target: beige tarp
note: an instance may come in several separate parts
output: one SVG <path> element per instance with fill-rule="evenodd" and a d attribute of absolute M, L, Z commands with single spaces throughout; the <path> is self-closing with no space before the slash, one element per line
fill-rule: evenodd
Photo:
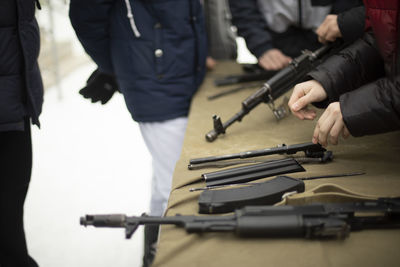
<path fill-rule="evenodd" d="M 400 230 L 367 230 L 351 233 L 347 239 L 340 240 L 268 239 L 248 239 L 239 238 L 230 233 L 187 234 L 184 229 L 173 226 L 163 226 L 154 266 L 200 266 L 205 267 L 220 266 L 286 266 L 400 266 Z M 301 143 L 310 141 L 316 121 L 301 121 L 291 116 L 279 122 L 276 121 L 267 105 L 261 104 L 240 122 L 232 125 L 225 134 L 212 143 L 208 143 L 204 136 L 212 127 L 212 114 L 219 114 L 224 122 L 240 109 L 242 100 L 251 94 L 255 89 L 244 90 L 239 93 L 212 101 L 207 101 L 206 96 L 216 93 L 227 88 L 218 88 L 213 85 L 213 79 L 228 74 L 241 72 L 237 64 L 229 63 L 220 63 L 217 70 L 208 74 L 207 79 L 193 100 L 181 158 L 176 166 L 173 183 L 173 187 L 168 205 L 167 216 L 178 214 L 188 215 L 197 214 L 197 198 L 201 192 L 189 192 L 189 188 L 205 186 L 204 182 L 199 182 L 200 174 L 215 170 L 212 169 L 189 171 L 187 165 L 190 158 L 224 154 L 271 147 L 284 143 L 289 144 Z M 400 195 L 400 131 L 381 135 L 349 139 L 329 148 L 334 154 L 334 161 L 327 164 L 303 164 L 307 172 L 292 174 L 291 177 L 300 177 L 360 171 L 367 172 L 361 176 L 306 181 L 306 191 L 324 183 L 333 183 L 361 194 L 385 196 Z"/>

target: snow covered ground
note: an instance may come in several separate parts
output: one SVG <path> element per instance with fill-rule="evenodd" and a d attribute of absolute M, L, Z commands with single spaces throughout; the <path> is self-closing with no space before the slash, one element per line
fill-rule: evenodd
<path fill-rule="evenodd" d="M 130 215 L 139 215 L 148 210 L 150 197 L 151 159 L 142 139 L 138 126 L 131 118 L 121 94 L 117 94 L 104 106 L 98 103 L 94 104 L 77 93 L 87 78 L 96 67 L 92 64 L 87 64 L 63 78 L 61 86 L 63 99 L 59 100 L 57 90 L 50 88 L 46 91 L 42 115 L 40 119 L 42 125 L 40 131 L 36 126 L 32 128 L 33 151 L 33 169 L 32 178 L 25 206 L 25 227 L 29 252 L 42 267 L 80 267 L 93 266 L 100 267 L 141 266 L 143 231 L 141 226 L 131 240 L 124 240 L 124 229 L 111 229 L 87 228 L 79 225 L 79 217 L 86 214 L 103 213 L 126 213 Z"/>

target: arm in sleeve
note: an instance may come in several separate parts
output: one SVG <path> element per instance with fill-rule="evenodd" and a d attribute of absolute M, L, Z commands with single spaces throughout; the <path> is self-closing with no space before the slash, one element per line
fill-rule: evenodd
<path fill-rule="evenodd" d="M 340 13 L 337 18 L 338 25 L 343 38 L 346 43 L 351 43 L 355 41 L 359 38 L 361 38 L 364 33 L 365 17 L 365 6 L 360 6 L 351 9 L 347 11 Z"/>
<path fill-rule="evenodd" d="M 252 53 L 258 58 L 266 51 L 273 48 L 272 37 L 269 30 L 266 22 L 259 10 L 256 0 L 229 0 L 229 3 L 232 15 L 232 23 L 236 26 L 238 30 L 238 34 L 244 38 L 247 46 L 251 53 Z"/>
<path fill-rule="evenodd" d="M 110 49 L 109 20 L 109 14 L 113 4 L 114 0 L 70 0 L 70 9 L 69 14 L 71 22 L 79 40 L 87 53 L 98 66 L 101 72 L 112 74 L 113 72 Z"/>
<path fill-rule="evenodd" d="M 361 87 L 356 90 L 344 94 L 340 96 L 340 104 L 343 120 L 351 134 L 354 136 L 359 136 L 383 133 L 400 129 L 400 78 L 398 74 L 394 79 L 382 78 Z"/>
<path fill-rule="evenodd" d="M 330 57 L 313 71 L 309 73 L 309 76 L 321 83 L 327 94 L 327 99 L 321 102 L 313 103 L 316 107 L 322 108 L 326 107 L 329 103 L 338 101 L 340 96 L 345 93 L 356 89 L 379 78 L 384 76 L 384 66 L 382 58 L 378 50 L 375 45 L 375 40 L 371 33 L 366 33 L 363 38 L 358 40 L 338 53 Z"/>

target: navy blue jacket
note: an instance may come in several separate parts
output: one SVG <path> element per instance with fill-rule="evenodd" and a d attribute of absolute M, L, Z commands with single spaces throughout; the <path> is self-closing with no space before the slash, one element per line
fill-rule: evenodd
<path fill-rule="evenodd" d="M 84 48 L 98 66 L 101 71 L 115 75 L 125 99 L 128 108 L 134 120 L 142 122 L 161 121 L 188 115 L 191 98 L 204 78 L 206 50 L 207 45 L 203 14 L 199 0 L 84 0 L 71 0 L 70 7 L 70 19 L 78 37 Z M 129 8 L 132 15 L 128 18 Z"/>
<path fill-rule="evenodd" d="M 37 60 L 39 54 L 40 42 L 39 30 L 35 17 L 35 0 L 1 0 L 0 3 L 0 131 L 7 131 L 24 130 L 24 125 L 23 121 L 24 117 L 30 117 L 35 125 L 39 125 L 38 117 L 41 111 L 43 99 L 43 86 Z"/>

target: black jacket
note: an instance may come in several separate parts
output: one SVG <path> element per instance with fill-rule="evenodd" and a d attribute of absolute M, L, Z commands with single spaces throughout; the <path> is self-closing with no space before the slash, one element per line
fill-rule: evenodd
<path fill-rule="evenodd" d="M 385 65 L 379 50 L 376 45 L 376 41 L 372 33 L 367 33 L 360 39 L 336 55 L 332 56 L 315 70 L 309 74 L 313 78 L 321 83 L 328 95 L 328 99 L 323 102 L 314 104 L 318 107 L 325 107 L 332 102 L 339 101 L 344 122 L 350 132 L 354 136 L 358 136 L 382 133 L 400 129 L 400 71 L 399 61 L 396 68 L 387 68 L 395 71 L 385 73 Z M 397 47 L 397 54 L 400 52 Z"/>
<path fill-rule="evenodd" d="M 258 58 L 266 51 L 272 48 L 278 48 L 285 54 L 292 57 L 298 56 L 303 49 L 314 50 L 321 46 L 316 35 L 312 30 L 295 27 L 290 27 L 285 33 L 276 33 L 269 28 L 264 18 L 260 12 L 257 4 L 257 0 L 229 0 L 232 16 L 232 22 L 237 27 L 239 35 L 243 37 L 250 52 Z M 354 7 L 361 5 L 363 1 L 355 0 L 312 0 L 312 6 L 318 6 L 332 4 L 331 14 L 336 14 L 341 13 Z M 342 25 L 351 25 L 351 32 L 359 32 L 359 38 L 362 34 L 362 26 L 360 32 L 359 27 L 354 25 L 353 20 L 354 16 L 343 16 L 340 20 Z M 351 33 L 345 36 L 352 36 Z"/>
<path fill-rule="evenodd" d="M 0 131 L 24 130 L 24 117 L 30 117 L 34 124 L 39 125 L 38 117 L 41 111 L 43 99 L 43 87 L 37 60 L 39 54 L 40 42 L 39 30 L 35 17 L 35 0 L 1 0 L 0 3 Z"/>
<path fill-rule="evenodd" d="M 365 19 L 365 6 L 359 6 L 338 14 L 337 21 L 343 40 L 347 43 L 351 43 L 362 37 L 364 33 Z"/>

